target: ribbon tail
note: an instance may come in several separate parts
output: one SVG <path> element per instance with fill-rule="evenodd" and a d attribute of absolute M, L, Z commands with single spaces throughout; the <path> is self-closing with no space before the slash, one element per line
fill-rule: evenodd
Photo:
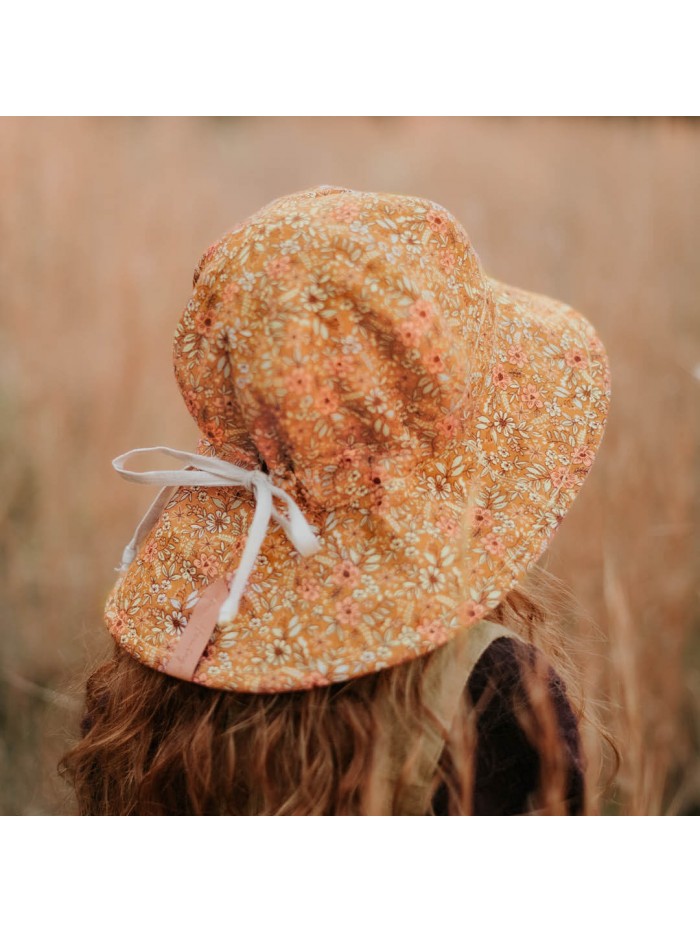
<path fill-rule="evenodd" d="M 318 552 L 321 546 L 320 542 L 314 532 L 315 530 L 309 523 L 292 497 L 284 491 L 275 486 L 274 494 L 286 501 L 288 509 L 288 516 L 282 515 L 273 505 L 272 513 L 277 523 L 281 525 L 290 541 L 299 553 L 304 557 L 310 556 Z"/>
<path fill-rule="evenodd" d="M 120 565 L 116 570 L 120 573 L 126 572 L 136 556 L 143 540 L 154 526 L 167 503 L 176 490 L 176 487 L 165 486 L 158 493 L 138 525 L 131 539 L 123 551 Z"/>
<path fill-rule="evenodd" d="M 272 513 L 272 494 L 268 485 L 262 483 L 254 485 L 254 492 L 256 499 L 256 506 L 253 520 L 248 530 L 246 543 L 241 558 L 230 587 L 228 595 L 220 607 L 218 621 L 222 623 L 232 622 L 238 611 L 240 600 L 253 568 L 263 542 Z"/>

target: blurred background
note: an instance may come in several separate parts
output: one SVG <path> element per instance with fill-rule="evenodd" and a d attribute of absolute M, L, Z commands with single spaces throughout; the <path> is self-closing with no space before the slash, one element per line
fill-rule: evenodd
<path fill-rule="evenodd" d="M 611 731 L 623 757 L 617 777 L 607 784 L 593 735 L 586 733 L 601 812 L 613 814 L 700 813 L 700 550 L 697 531 L 700 429 L 700 122 L 679 119 L 427 118 L 4 118 L 0 124 L 0 814 L 50 814 L 70 811 L 71 797 L 56 774 L 56 762 L 76 735 L 84 674 L 112 648 L 102 624 L 102 609 L 122 548 L 154 493 L 120 481 L 110 466 L 113 457 L 129 448 L 162 444 L 193 449 L 197 436 L 172 377 L 172 333 L 190 294 L 193 269 L 206 246 L 273 197 L 318 184 L 419 195 L 446 205 L 465 225 L 488 273 L 511 284 L 552 295 L 581 309 L 597 327 L 610 355 L 613 387 L 610 420 L 596 466 L 546 556 L 545 565 L 571 586 L 581 609 L 577 655 L 591 708 Z"/>

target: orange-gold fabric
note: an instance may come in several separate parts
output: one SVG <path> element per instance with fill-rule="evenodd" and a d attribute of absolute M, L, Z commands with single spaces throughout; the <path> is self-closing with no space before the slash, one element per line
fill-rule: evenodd
<path fill-rule="evenodd" d="M 233 621 L 216 624 L 190 679 L 212 688 L 251 692 L 290 691 L 343 681 L 412 659 L 444 645 L 495 607 L 541 554 L 578 493 L 601 443 L 610 397 L 608 360 L 602 343 L 586 318 L 564 303 L 506 285 L 486 275 L 463 227 L 446 208 L 423 198 L 323 186 L 277 198 L 207 249 L 195 273 L 193 293 L 177 326 L 174 343 L 175 374 L 187 408 L 202 432 L 198 453 L 269 474 L 270 481 L 290 495 L 317 532 L 320 548 L 311 556 L 301 557 L 279 525 L 271 522 Z M 146 665 L 165 671 L 207 588 L 224 594 L 244 546 L 256 503 L 253 491 L 232 486 L 176 489 L 129 567 L 118 579 L 105 606 L 107 627 L 120 645 Z"/>

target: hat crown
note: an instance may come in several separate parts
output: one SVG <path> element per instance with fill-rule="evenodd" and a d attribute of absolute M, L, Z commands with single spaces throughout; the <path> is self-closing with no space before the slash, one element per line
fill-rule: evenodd
<path fill-rule="evenodd" d="M 436 454 L 466 433 L 475 385 L 481 377 L 489 337 L 490 294 L 477 257 L 462 226 L 447 210 L 427 199 L 320 186 L 275 200 L 207 249 L 195 273 L 193 293 L 175 335 L 175 372 L 187 406 L 216 455 L 254 467 L 263 461 L 272 475 L 303 487 L 308 498 L 327 508 L 366 496 L 381 497 L 389 478 L 412 471 L 423 456 Z"/>
<path fill-rule="evenodd" d="M 107 601 L 106 623 L 119 644 L 148 666 L 210 687 L 247 692 L 280 692 L 341 682 L 430 653 L 497 606 L 542 553 L 584 483 L 603 435 L 610 397 L 609 367 L 604 347 L 588 319 L 569 305 L 486 277 L 462 227 L 440 206 L 423 199 L 317 187 L 274 201 L 206 250 L 195 274 L 194 291 L 175 333 L 175 370 L 184 398 L 205 437 L 198 456 L 164 447 L 159 450 L 189 466 L 185 471 L 148 471 L 150 480 L 164 485 L 123 554 L 127 568 Z"/>

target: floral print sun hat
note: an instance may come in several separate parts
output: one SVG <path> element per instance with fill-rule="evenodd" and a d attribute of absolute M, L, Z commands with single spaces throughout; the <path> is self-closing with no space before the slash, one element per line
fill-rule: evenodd
<path fill-rule="evenodd" d="M 120 646 L 148 666 L 212 688 L 250 692 L 290 691 L 343 681 L 418 657 L 446 643 L 498 604 L 541 554 L 581 488 L 602 438 L 610 394 L 608 361 L 603 345 L 588 320 L 566 304 L 500 283 L 486 275 L 463 227 L 444 207 L 422 198 L 321 186 L 275 199 L 206 250 L 194 275 L 194 290 L 174 335 L 174 371 L 186 405 L 202 432 L 197 453 L 154 448 L 184 464 L 184 469 L 135 472 L 124 466 L 132 451 L 113 462 L 126 478 L 163 487 L 125 552 L 120 576 L 108 597 L 105 622 Z"/>

